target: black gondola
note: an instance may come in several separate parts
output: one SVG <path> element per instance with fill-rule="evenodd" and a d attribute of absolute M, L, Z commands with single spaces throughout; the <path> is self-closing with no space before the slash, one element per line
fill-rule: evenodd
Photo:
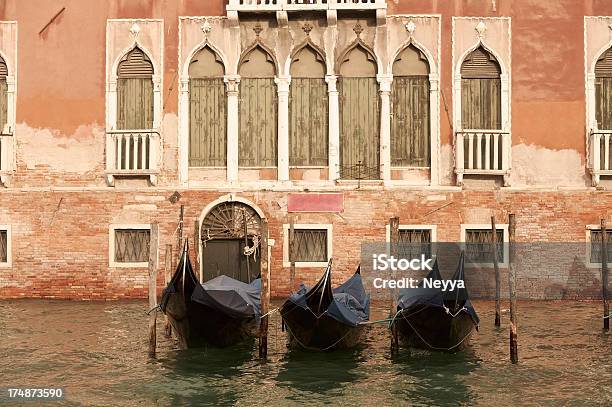
<path fill-rule="evenodd" d="M 285 302 L 280 310 L 283 322 L 288 332 L 290 346 L 322 351 L 335 349 L 352 347 L 360 341 L 364 327 L 363 322 L 368 321 L 370 297 L 364 290 L 359 267 L 353 276 L 336 289 L 332 290 L 331 279 L 331 259 L 321 279 L 309 290 L 302 284 L 299 291 L 293 294 Z"/>
<path fill-rule="evenodd" d="M 469 299 L 467 288 L 456 288 L 452 291 L 444 291 L 440 288 L 426 287 L 422 281 L 418 288 L 404 288 L 400 293 L 396 315 L 393 320 L 402 344 L 411 347 L 437 351 L 454 352 L 466 349 L 473 331 L 478 329 L 479 319 Z M 462 251 L 457 269 L 452 278 L 454 281 L 464 280 L 464 255 Z M 442 280 L 436 261 L 426 278 L 431 281 Z"/>
<path fill-rule="evenodd" d="M 179 264 L 169 284 L 163 292 L 160 307 L 167 316 L 181 348 L 191 348 L 209 345 L 221 347 L 229 346 L 256 336 L 261 314 L 260 305 L 261 279 L 257 278 L 249 284 L 222 275 L 204 283 L 200 284 L 194 273 L 188 253 L 188 245 L 186 244 Z"/>

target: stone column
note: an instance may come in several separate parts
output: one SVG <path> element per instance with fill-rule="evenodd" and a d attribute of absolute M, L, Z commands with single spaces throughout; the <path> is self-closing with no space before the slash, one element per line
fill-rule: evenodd
<path fill-rule="evenodd" d="M 226 166 L 227 170 L 227 182 L 232 183 L 238 181 L 238 153 L 239 119 L 239 106 L 238 102 L 239 94 L 239 88 L 240 76 L 236 75 L 228 75 L 223 78 L 227 88 L 227 162 Z"/>
<path fill-rule="evenodd" d="M 278 134 L 277 151 L 278 155 L 277 160 L 277 177 L 279 181 L 289 181 L 289 89 L 291 78 L 289 77 L 278 77 L 274 79 L 277 85 L 278 99 Z"/>
<path fill-rule="evenodd" d="M 379 83 L 379 90 L 381 106 L 380 111 L 380 174 L 383 181 L 391 181 L 391 154 L 390 150 L 391 146 L 390 133 L 391 108 L 390 101 L 390 97 L 392 81 L 393 80 L 392 75 L 377 75 L 377 80 Z"/>
<path fill-rule="evenodd" d="M 327 75 L 325 79 L 328 85 L 328 97 L 329 109 L 328 126 L 329 130 L 328 141 L 328 158 L 329 180 L 334 181 L 339 179 L 339 170 L 340 158 L 339 154 L 340 142 L 340 130 L 339 93 L 337 89 L 337 83 L 338 77 L 334 75 Z"/>
<path fill-rule="evenodd" d="M 439 114 L 440 110 L 439 93 L 439 78 L 437 74 L 429 74 L 430 90 L 430 185 L 440 185 L 440 179 L 439 177 L 440 171 L 439 155 L 440 149 L 440 131 Z"/>
<path fill-rule="evenodd" d="M 188 182 L 189 154 L 189 77 L 181 77 L 179 81 L 179 113 L 180 117 L 178 146 L 179 150 L 179 183 L 186 185 Z"/>

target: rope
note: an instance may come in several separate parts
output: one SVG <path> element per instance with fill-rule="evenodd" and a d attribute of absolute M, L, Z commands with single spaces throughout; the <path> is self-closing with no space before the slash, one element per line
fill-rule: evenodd
<path fill-rule="evenodd" d="M 351 333 L 351 332 L 350 328 L 346 333 L 346 334 L 329 346 L 325 348 L 321 349 L 308 346 L 303 343 L 299 340 L 297 336 L 292 333 L 290 328 L 289 325 L 286 325 L 287 330 L 293 339 L 295 339 L 298 344 L 304 348 L 308 350 L 321 351 L 326 351 L 332 348 L 342 341 L 343 340 Z"/>
<path fill-rule="evenodd" d="M 253 238 L 253 246 L 249 247 L 250 246 L 245 246 L 243 249 L 243 254 L 246 256 L 250 256 L 256 253 L 259 246 L 259 236 L 255 235 Z"/>
<path fill-rule="evenodd" d="M 155 310 L 159 311 L 160 312 L 162 311 L 160 305 L 156 305 L 148 311 L 145 313 L 148 315 Z"/>
<path fill-rule="evenodd" d="M 612 318 L 612 313 L 611 313 L 608 315 L 603 317 L 603 319 L 608 319 Z"/>
<path fill-rule="evenodd" d="M 454 318 L 458 315 L 463 311 L 467 311 L 467 309 L 466 307 L 462 307 L 458 312 L 454 314 L 450 312 L 450 309 L 443 304 L 443 308 L 445 309 L 446 313 L 450 315 Z"/>
<path fill-rule="evenodd" d="M 279 311 L 279 308 L 276 308 L 272 310 L 265 314 L 260 317 L 261 318 L 265 317 L 275 312 Z"/>

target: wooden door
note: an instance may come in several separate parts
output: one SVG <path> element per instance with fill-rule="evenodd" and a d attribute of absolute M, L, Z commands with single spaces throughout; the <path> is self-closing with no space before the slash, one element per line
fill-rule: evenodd
<path fill-rule="evenodd" d="M 208 281 L 221 275 L 225 275 L 240 281 L 249 283 L 259 275 L 260 271 L 260 256 L 255 260 L 254 256 L 245 256 L 243 253 L 245 243 L 243 239 L 219 239 L 207 241 L 202 251 L 203 261 L 203 270 L 204 282 Z M 254 243 L 249 239 L 249 246 Z"/>

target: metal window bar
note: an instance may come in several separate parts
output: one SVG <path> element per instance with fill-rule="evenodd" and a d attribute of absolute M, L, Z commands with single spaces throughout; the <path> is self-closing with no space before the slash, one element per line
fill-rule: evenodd
<path fill-rule="evenodd" d="M 347 180 L 380 180 L 380 170 L 379 166 L 367 166 L 360 160 L 357 164 L 339 165 L 340 179 Z"/>
<path fill-rule="evenodd" d="M 431 230 L 427 229 L 399 229 L 399 255 L 403 258 L 408 259 L 419 258 L 423 253 L 427 258 L 431 258 L 432 252 Z"/>
<path fill-rule="evenodd" d="M 492 231 L 487 229 L 474 229 L 466 231 L 465 242 L 467 259 L 472 263 L 493 263 L 493 253 L 491 249 L 492 241 Z M 504 236 L 503 229 L 497 229 L 497 258 L 500 263 L 503 262 L 504 256 Z"/>
<path fill-rule="evenodd" d="M 297 262 L 324 262 L 328 261 L 327 244 L 327 230 L 323 229 L 296 229 L 294 232 L 294 253 L 290 253 L 290 261 Z"/>
<path fill-rule="evenodd" d="M 5 230 L 0 230 L 0 263 L 6 263 L 8 258 L 8 250 L 7 231 Z"/>
<path fill-rule="evenodd" d="M 591 245 L 590 258 L 590 263 L 601 263 L 602 257 L 601 259 L 602 230 L 590 230 Z M 607 245 L 608 253 L 607 257 L 609 260 L 612 259 L 612 244 Z M 612 230 L 606 230 L 608 242 L 612 242 Z"/>
<path fill-rule="evenodd" d="M 149 255 L 150 230 L 146 229 L 117 229 L 115 232 L 115 262 L 126 263 L 147 262 Z"/>

